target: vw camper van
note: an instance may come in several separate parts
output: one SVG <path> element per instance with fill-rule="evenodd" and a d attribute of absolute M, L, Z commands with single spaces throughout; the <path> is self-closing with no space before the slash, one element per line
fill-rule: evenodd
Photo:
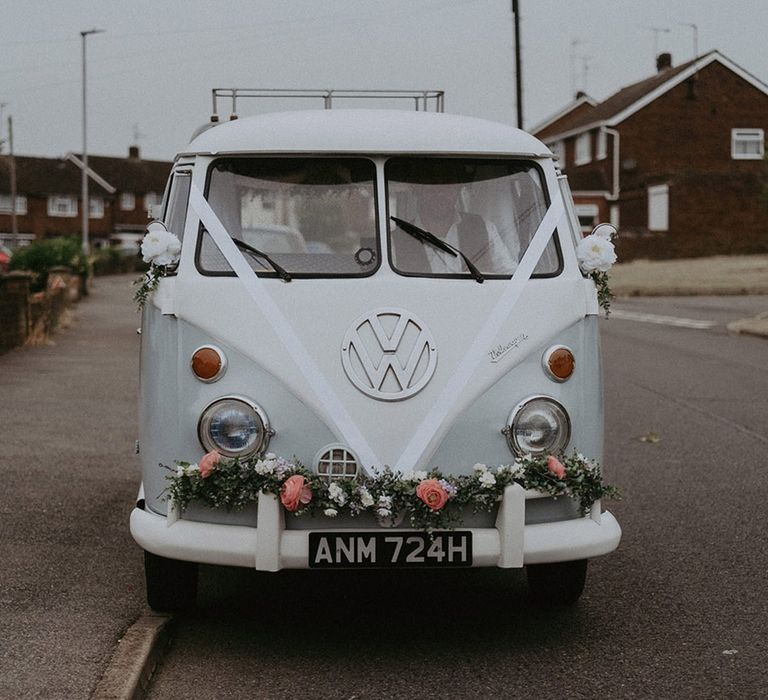
<path fill-rule="evenodd" d="M 548 148 L 529 134 L 507 125 L 442 112 L 442 93 L 403 93 L 417 109 L 336 109 L 340 94 L 324 94 L 325 107 L 236 118 L 235 103 L 249 91 L 231 91 L 233 118 L 212 120 L 176 158 L 158 220 L 152 224 L 143 248 L 153 264 L 142 295 L 140 433 L 141 486 L 130 532 L 145 552 L 148 604 L 164 611 L 194 605 L 198 563 L 246 567 L 258 570 L 389 568 L 525 567 L 532 598 L 547 604 L 573 604 L 583 591 L 588 560 L 617 548 L 621 529 L 602 501 L 613 491 L 602 482 L 603 408 L 596 285 L 581 269 L 576 251 L 581 235 L 566 181 Z"/>

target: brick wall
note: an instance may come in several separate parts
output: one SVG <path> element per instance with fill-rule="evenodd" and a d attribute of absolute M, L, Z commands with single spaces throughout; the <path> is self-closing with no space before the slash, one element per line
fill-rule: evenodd
<path fill-rule="evenodd" d="M 4 352 L 14 347 L 22 345 L 27 339 L 31 323 L 30 296 L 30 275 L 26 273 L 12 272 L 6 275 L 0 275 L 0 352 Z"/>
<path fill-rule="evenodd" d="M 67 268 L 52 268 L 48 278 L 48 286 L 45 291 L 31 294 L 30 289 L 31 274 L 24 272 L 12 272 L 6 275 L 0 275 L 0 353 L 5 352 L 15 347 L 40 344 L 46 341 L 55 330 L 67 312 L 72 302 L 80 298 L 80 278 Z"/>

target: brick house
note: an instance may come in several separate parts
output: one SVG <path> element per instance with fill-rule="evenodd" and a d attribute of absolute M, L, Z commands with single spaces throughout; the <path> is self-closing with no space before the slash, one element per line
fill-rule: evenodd
<path fill-rule="evenodd" d="M 82 162 L 78 154 L 71 153 L 61 158 L 15 156 L 17 236 L 12 235 L 11 160 L 9 155 L 0 156 L 0 242 L 10 246 L 23 245 L 36 239 L 60 235 L 80 236 L 82 228 L 81 189 Z M 160 203 L 172 163 L 141 159 L 138 147 L 131 146 L 127 158 L 96 156 L 89 155 L 89 195 L 90 203 L 89 232 L 92 244 L 97 247 L 113 244 L 129 246 L 139 242 L 147 223 L 149 206 Z"/>
<path fill-rule="evenodd" d="M 768 166 L 765 159 L 765 134 L 768 129 L 768 87 L 721 53 L 715 51 L 673 68 L 670 54 L 659 55 L 656 75 L 624 88 L 599 104 L 584 95 L 533 130 L 535 135 L 550 146 L 568 177 L 583 230 L 589 230 L 597 221 L 610 221 L 621 230 L 617 248 L 623 260 L 639 257 L 691 257 L 731 253 L 768 253 Z"/>

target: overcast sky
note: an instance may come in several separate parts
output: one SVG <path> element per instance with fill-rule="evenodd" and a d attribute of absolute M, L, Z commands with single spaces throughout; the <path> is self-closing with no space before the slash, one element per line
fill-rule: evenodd
<path fill-rule="evenodd" d="M 88 37 L 88 147 L 91 154 L 122 155 L 136 142 L 146 158 L 169 159 L 186 144 L 193 130 L 208 119 L 211 109 L 210 91 L 213 87 L 439 89 L 446 91 L 446 110 L 515 124 L 513 25 L 509 0 L 0 0 L 0 103 L 4 103 L 1 136 L 7 137 L 7 115 L 13 114 L 16 154 L 57 156 L 82 149 L 81 64 L 81 31 L 96 27 L 107 31 Z M 674 65 L 693 58 L 693 30 L 684 23 L 698 25 L 699 54 L 716 48 L 761 80 L 768 83 L 768 0 L 521 0 L 525 127 L 530 128 L 569 102 L 575 89 L 584 89 L 597 100 L 655 72 L 654 49 L 672 52 Z M 285 102 L 272 101 L 258 105 L 242 105 L 241 114 L 290 108 Z"/>

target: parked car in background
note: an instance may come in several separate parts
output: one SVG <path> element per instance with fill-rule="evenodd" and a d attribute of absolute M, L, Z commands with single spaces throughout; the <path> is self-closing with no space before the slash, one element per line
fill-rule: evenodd
<path fill-rule="evenodd" d="M 0 271 L 5 272 L 9 271 L 10 262 L 12 255 L 12 251 L 5 246 L 0 244 Z"/>

